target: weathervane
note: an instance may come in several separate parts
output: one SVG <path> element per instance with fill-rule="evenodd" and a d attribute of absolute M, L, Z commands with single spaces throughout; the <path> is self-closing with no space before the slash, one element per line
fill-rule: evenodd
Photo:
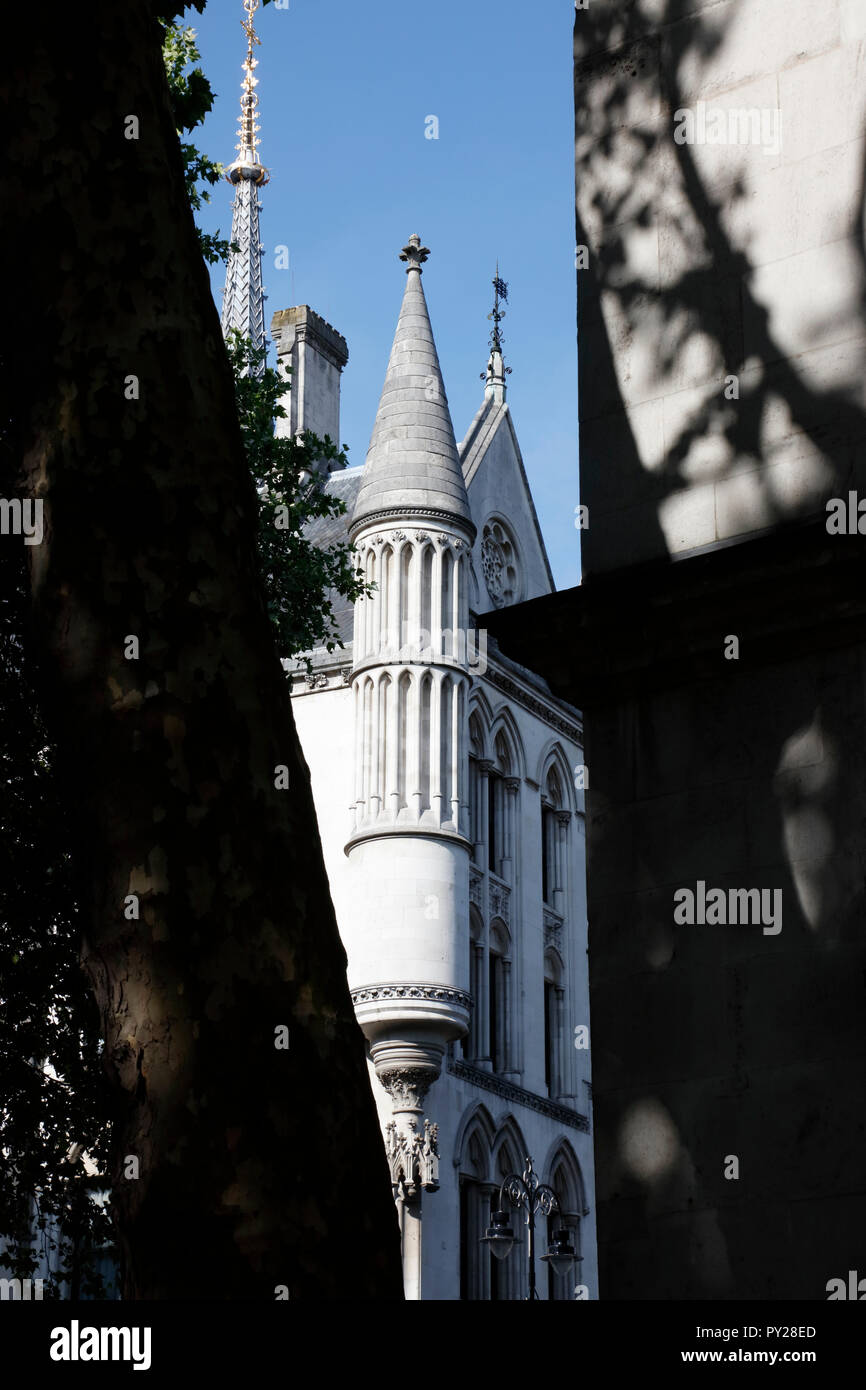
<path fill-rule="evenodd" d="M 495 294 L 493 311 L 486 317 L 494 322 L 489 341 L 491 353 L 502 355 L 502 346 L 504 338 L 500 331 L 500 324 L 506 315 L 505 310 L 500 308 L 500 300 L 503 304 L 508 302 L 508 285 L 499 275 L 498 259 L 497 259 L 495 276 L 492 282 Z M 509 366 L 502 368 L 506 374 L 511 374 L 512 370 Z M 489 369 L 487 373 L 480 373 L 481 379 L 485 379 L 489 374 Z"/>
<path fill-rule="evenodd" d="M 504 310 L 500 310 L 500 300 L 507 304 L 508 285 L 500 278 L 497 259 L 496 272 L 493 282 L 495 296 L 494 309 L 488 316 L 488 320 L 493 320 L 494 325 L 490 340 L 490 345 L 493 351 L 501 351 L 502 338 L 499 327 L 501 321 L 506 316 Z"/>

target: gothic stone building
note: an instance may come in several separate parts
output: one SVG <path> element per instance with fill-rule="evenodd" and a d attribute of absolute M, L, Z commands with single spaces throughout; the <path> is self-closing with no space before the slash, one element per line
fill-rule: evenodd
<path fill-rule="evenodd" d="M 374 597 L 336 607 L 342 650 L 313 652 L 311 674 L 295 665 L 291 687 L 295 719 L 309 768 L 333 900 L 349 963 L 349 984 L 368 1049 L 370 1076 L 400 1204 L 406 1296 L 412 1299 L 523 1299 L 526 1295 L 526 1232 L 512 1214 L 521 1242 L 507 1261 L 496 1261 L 481 1242 L 503 1179 L 531 1155 L 539 1178 L 558 1193 L 562 1217 L 540 1218 L 539 1255 L 555 1227 L 568 1226 L 582 1262 L 567 1276 L 538 1265 L 541 1298 L 597 1297 L 589 1051 L 573 1045 L 588 1016 L 583 803 L 573 769 L 583 763 L 581 717 L 532 671 L 509 660 L 487 636 L 483 614 L 552 593 L 554 587 L 508 404 L 501 345 L 495 332 L 483 400 L 461 446 L 457 446 L 422 286 L 426 250 L 414 236 L 404 250 L 406 287 L 366 464 L 332 471 L 325 484 L 348 507 L 346 516 L 316 523 L 312 535 L 323 546 L 349 536 Z M 291 373 L 282 428 L 339 438 L 339 384 L 348 355 L 344 339 L 307 306 L 276 313 L 271 326 L 280 366 Z"/>

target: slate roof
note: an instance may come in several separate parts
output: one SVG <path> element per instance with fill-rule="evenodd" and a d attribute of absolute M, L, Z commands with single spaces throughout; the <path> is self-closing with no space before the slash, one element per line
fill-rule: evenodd
<path fill-rule="evenodd" d="M 317 549 L 327 548 L 338 542 L 348 540 L 347 530 L 357 498 L 363 471 L 360 466 L 352 469 L 337 470 L 331 473 L 325 486 L 325 492 L 340 499 L 347 505 L 347 515 L 334 517 L 330 516 L 314 520 L 305 527 L 305 534 Z M 353 641 L 354 605 L 331 590 L 329 596 L 333 606 L 339 638 L 349 647 Z"/>

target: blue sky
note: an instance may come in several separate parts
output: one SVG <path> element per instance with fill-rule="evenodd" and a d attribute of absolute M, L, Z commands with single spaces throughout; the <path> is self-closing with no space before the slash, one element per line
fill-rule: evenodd
<path fill-rule="evenodd" d="M 364 462 L 405 283 L 398 252 L 416 230 L 431 251 L 424 282 L 457 439 L 461 440 L 482 399 L 495 261 L 510 290 L 504 329 L 506 360 L 512 368 L 508 397 L 558 589 L 579 583 L 576 379 L 571 4 L 564 0 L 500 0 L 495 5 L 449 0 L 423 5 L 387 0 L 290 0 L 288 9 L 266 6 L 257 13 L 261 156 L 272 176 L 262 195 L 266 321 L 278 309 L 306 302 L 347 338 L 350 358 L 342 379 L 341 432 L 353 466 Z M 227 165 L 234 156 L 243 53 L 242 0 L 210 0 L 203 15 L 188 12 L 217 101 L 196 139 L 203 151 Z M 217 185 L 199 219 L 206 229 L 230 232 L 231 188 Z M 275 268 L 275 247 L 289 247 L 289 270 Z M 439 139 L 425 139 L 426 117 L 438 117 Z M 225 274 L 219 266 L 212 277 L 218 301 Z"/>

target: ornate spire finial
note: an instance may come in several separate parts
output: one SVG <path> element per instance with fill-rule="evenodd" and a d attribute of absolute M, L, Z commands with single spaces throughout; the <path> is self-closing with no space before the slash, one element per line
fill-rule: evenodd
<path fill-rule="evenodd" d="M 501 352 L 502 338 L 500 331 L 500 322 L 506 316 L 505 311 L 500 309 L 500 299 L 503 303 L 507 302 L 508 285 L 500 278 L 497 258 L 495 276 L 492 283 L 495 291 L 494 307 L 492 312 L 488 316 L 488 320 L 492 320 L 494 325 L 490 340 L 491 349 L 495 352 Z"/>
<path fill-rule="evenodd" d="M 429 248 L 421 246 L 420 236 L 412 233 L 407 244 L 400 253 L 401 261 L 407 262 L 407 275 L 411 270 L 416 270 L 421 274 L 421 267 L 430 254 Z"/>
<path fill-rule="evenodd" d="M 500 330 L 500 322 L 506 315 L 504 310 L 500 308 L 500 302 L 507 303 L 508 285 L 500 278 L 497 258 L 495 276 L 492 282 L 494 289 L 494 307 L 487 320 L 493 320 L 493 328 L 489 339 L 491 349 L 486 372 L 481 374 L 481 378 L 487 382 L 485 395 L 501 402 L 505 400 L 506 375 L 511 374 L 512 368 L 504 366 L 502 347 L 504 338 Z"/>
<path fill-rule="evenodd" d="M 270 180 L 268 170 L 262 165 L 257 151 L 259 126 L 256 122 L 258 101 L 254 68 L 258 65 L 252 51 L 259 43 L 253 20 L 261 0 L 242 0 L 246 18 L 240 22 L 247 37 L 247 52 L 243 67 L 244 72 L 236 159 L 227 167 L 226 176 L 235 187 L 231 239 L 237 248 L 230 253 L 224 290 L 221 322 L 224 337 L 228 337 L 230 330 L 236 329 L 259 350 L 266 346 L 262 268 L 263 247 L 260 238 L 258 189 Z M 259 376 L 264 368 L 263 362 L 254 372 Z"/>
<path fill-rule="evenodd" d="M 247 17 L 240 22 L 247 36 L 247 52 L 243 65 L 244 77 L 242 82 L 241 109 L 238 129 L 237 158 L 227 169 L 227 176 L 231 182 L 236 183 L 242 178 L 250 179 L 257 184 L 267 183 L 269 176 L 268 171 L 261 163 L 258 153 L 258 132 L 260 127 L 256 122 L 258 103 L 258 97 L 255 91 L 258 81 L 254 74 L 258 61 L 253 55 L 253 47 L 261 45 L 254 26 L 254 16 L 262 0 L 242 0 Z"/>

